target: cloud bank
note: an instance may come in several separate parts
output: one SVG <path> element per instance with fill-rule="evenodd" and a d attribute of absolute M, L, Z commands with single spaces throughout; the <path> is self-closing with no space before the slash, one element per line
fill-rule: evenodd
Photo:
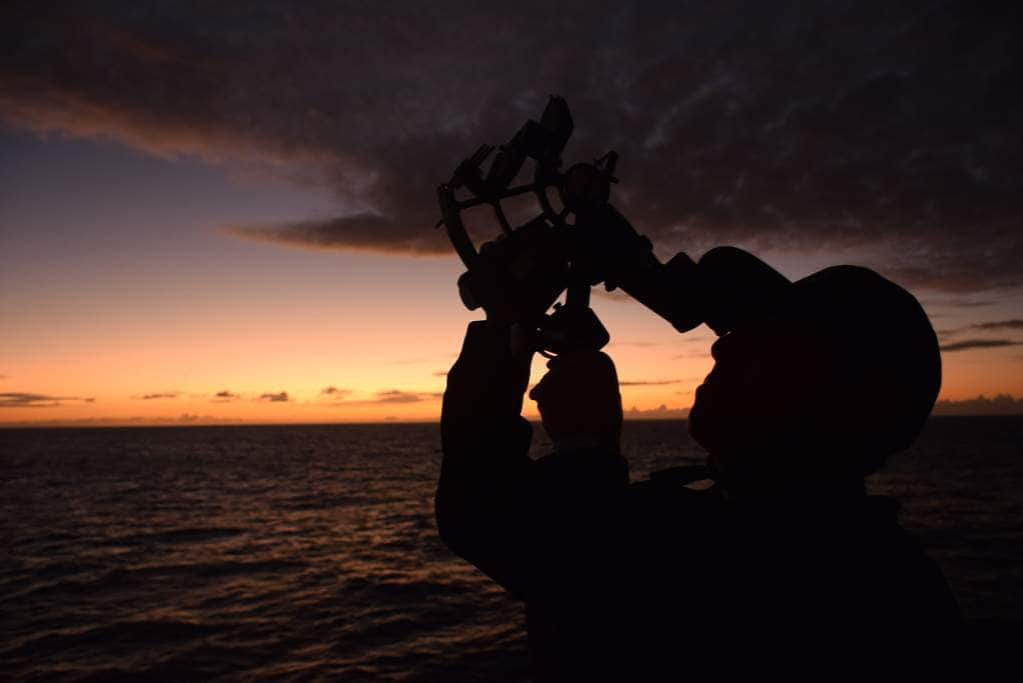
<path fill-rule="evenodd" d="M 682 408 L 669 408 L 664 404 L 652 409 L 639 409 L 634 406 L 623 413 L 624 419 L 629 420 L 669 420 L 686 419 L 690 411 L 690 407 Z"/>
<path fill-rule="evenodd" d="M 431 392 L 413 391 L 397 389 L 375 391 L 369 398 L 348 398 L 356 392 L 344 389 L 344 394 L 339 396 L 339 400 L 331 401 L 325 405 L 342 407 L 376 405 L 399 404 L 407 404 L 438 400 L 444 395 L 440 392 Z M 326 393 L 325 389 L 321 394 Z"/>
<path fill-rule="evenodd" d="M 59 396 L 35 393 L 17 392 L 1 392 L 0 397 L 0 408 L 24 408 L 47 407 L 59 407 L 68 402 L 79 402 L 92 403 L 96 401 L 93 397 Z"/>
<path fill-rule="evenodd" d="M 396 404 L 415 403 L 426 401 L 436 400 L 442 397 L 442 393 L 438 392 L 414 392 L 402 390 L 386 390 L 376 392 L 373 399 L 367 401 L 368 403 L 385 404 Z"/>
<path fill-rule="evenodd" d="M 887 275 L 910 286 L 965 293 L 1023 283 L 1023 129 L 1023 63 L 1019 30 L 1011 5 L 926 2 L 751 3 L 735 0 L 598 7 L 586 2 L 519 3 L 514 12 L 472 3 L 430 2 L 403 13 L 383 3 L 356 8 L 269 0 L 249 5 L 92 3 L 88 6 L 8 2 L 0 13 L 0 116 L 7 123 L 43 132 L 114 141 L 161 156 L 193 155 L 215 163 L 259 162 L 304 182 L 332 188 L 345 210 L 330 218 L 299 216 L 289 225 L 233 226 L 238 235 L 290 245 L 417 254 L 450 252 L 441 232 L 430 229 L 438 216 L 434 189 L 480 142 L 504 143 L 526 118 L 538 116 L 549 92 L 565 95 L 578 124 L 568 159 L 587 159 L 613 147 L 622 154 L 615 202 L 665 252 L 734 242 L 760 250 L 853 250 Z"/>
<path fill-rule="evenodd" d="M 1006 394 L 1000 394 L 991 398 L 981 395 L 973 399 L 955 401 L 947 400 L 938 400 L 933 410 L 933 415 L 1023 415 L 1023 397 L 1015 398 Z"/>

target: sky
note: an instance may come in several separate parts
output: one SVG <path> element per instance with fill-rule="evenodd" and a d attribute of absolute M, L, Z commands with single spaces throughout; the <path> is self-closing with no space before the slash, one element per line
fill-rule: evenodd
<path fill-rule="evenodd" d="M 455 281 L 463 269 L 439 230 L 435 189 L 479 143 L 503 143 L 555 93 L 567 98 L 577 126 L 565 159 L 586 161 L 614 148 L 621 156 L 612 200 L 665 259 L 682 250 L 695 258 L 719 243 L 748 248 L 794 280 L 837 262 L 869 266 L 915 293 L 929 314 L 943 346 L 943 382 L 938 411 L 952 413 L 1023 412 L 1023 90 L 1020 11 L 949 2 L 723 2 L 618 3 L 605 10 L 590 3 L 429 4 L 251 2 L 237 5 L 181 2 L 5 3 L 0 15 L 0 424 L 172 424 L 330 422 L 437 419 L 445 378 L 468 322 L 479 317 L 459 303 Z M 623 295 L 598 294 L 593 306 L 610 331 L 628 416 L 682 416 L 710 365 L 711 332 L 704 326 L 684 336 Z"/>

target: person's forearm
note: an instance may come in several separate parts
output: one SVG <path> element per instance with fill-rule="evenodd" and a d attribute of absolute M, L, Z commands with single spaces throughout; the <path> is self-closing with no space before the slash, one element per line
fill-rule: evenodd
<path fill-rule="evenodd" d="M 669 322 L 680 332 L 686 332 L 705 322 L 718 335 L 725 334 L 744 322 L 761 315 L 779 300 L 790 285 L 787 279 L 764 262 L 746 251 L 733 247 L 716 247 L 703 255 L 696 264 L 682 251 L 662 266 L 652 253 L 635 255 L 618 279 L 622 289 Z"/>
<path fill-rule="evenodd" d="M 530 354 L 517 352 L 511 348 L 511 334 L 482 320 L 469 325 L 460 355 L 448 374 L 442 409 L 442 439 L 445 456 L 452 456 L 463 450 L 477 447 L 478 433 L 518 429 L 523 398 L 529 375 Z"/>
<path fill-rule="evenodd" d="M 680 252 L 664 265 L 650 252 L 635 260 L 637 264 L 625 272 L 618 284 L 625 292 L 667 321 L 680 332 L 687 332 L 702 323 L 704 318 L 697 277 L 697 265 L 684 253 Z"/>

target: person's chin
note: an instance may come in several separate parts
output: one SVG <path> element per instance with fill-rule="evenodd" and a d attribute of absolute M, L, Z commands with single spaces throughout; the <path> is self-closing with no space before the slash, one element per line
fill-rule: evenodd
<path fill-rule="evenodd" d="M 694 402 L 690 410 L 687 421 L 687 427 L 689 435 L 698 443 L 705 448 L 709 448 L 704 441 L 707 435 L 707 431 L 706 427 L 708 421 L 705 404 L 700 397 L 700 388 L 698 388 L 696 394 Z"/>
<path fill-rule="evenodd" d="M 734 421 L 726 416 L 728 404 L 717 404 L 712 400 L 713 395 L 706 385 L 702 385 L 697 391 L 688 418 L 688 433 L 701 447 L 710 452 L 719 451 L 728 446 L 730 433 L 735 427 Z"/>

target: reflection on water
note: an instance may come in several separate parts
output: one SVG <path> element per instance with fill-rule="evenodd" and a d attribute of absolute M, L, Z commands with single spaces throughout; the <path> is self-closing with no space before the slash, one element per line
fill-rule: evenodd
<path fill-rule="evenodd" d="M 182 679 L 213 676 L 426 680 L 457 675 L 458 679 L 525 678 L 526 663 L 522 608 L 452 554 L 437 540 L 431 500 L 439 466 L 438 431 L 434 425 L 378 425 L 372 426 L 255 427 L 0 431 L 0 535 L 5 548 L 0 565 L 0 656 L 5 674 L 22 677 L 30 674 L 82 676 L 148 675 Z M 1023 468 L 1023 419 L 936 419 L 918 446 L 873 483 L 871 488 L 901 498 L 905 525 L 917 531 L 946 572 L 967 616 L 974 620 L 1020 620 Z M 685 436 L 684 423 L 627 423 L 625 441 L 636 478 L 650 471 L 703 458 Z"/>

